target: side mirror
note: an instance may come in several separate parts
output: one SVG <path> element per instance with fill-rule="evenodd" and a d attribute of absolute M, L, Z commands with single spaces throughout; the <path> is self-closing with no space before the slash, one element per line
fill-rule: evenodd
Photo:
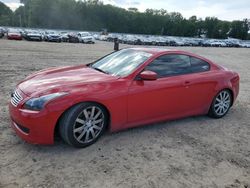
<path fill-rule="evenodd" d="M 143 80 L 157 80 L 158 77 L 157 73 L 153 72 L 153 71 L 146 70 L 144 71 L 139 74 L 139 78 L 141 78 Z"/>

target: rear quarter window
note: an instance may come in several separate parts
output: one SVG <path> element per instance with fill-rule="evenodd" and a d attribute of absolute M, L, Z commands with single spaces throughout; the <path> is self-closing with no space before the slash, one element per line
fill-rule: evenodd
<path fill-rule="evenodd" d="M 199 72 L 203 72 L 211 70 L 210 69 L 210 64 L 203 60 L 198 58 L 192 57 L 190 57 L 191 68 L 190 66 L 191 71 L 195 73 Z"/>

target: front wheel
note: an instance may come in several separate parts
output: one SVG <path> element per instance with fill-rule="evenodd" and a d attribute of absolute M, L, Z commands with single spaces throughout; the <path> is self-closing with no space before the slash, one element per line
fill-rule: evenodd
<path fill-rule="evenodd" d="M 77 105 L 68 110 L 59 121 L 60 127 L 60 134 L 64 141 L 67 143 L 76 147 L 85 147 L 90 145 L 97 141 L 98 139 L 102 134 L 107 126 L 108 122 L 108 115 L 106 109 L 101 106 L 101 105 L 93 103 L 81 103 Z"/>
<path fill-rule="evenodd" d="M 232 95 L 230 91 L 228 90 L 222 90 L 217 94 L 213 100 L 213 101 L 210 108 L 208 116 L 215 118 L 220 118 L 226 115 L 228 112 L 231 106 L 232 102 Z"/>

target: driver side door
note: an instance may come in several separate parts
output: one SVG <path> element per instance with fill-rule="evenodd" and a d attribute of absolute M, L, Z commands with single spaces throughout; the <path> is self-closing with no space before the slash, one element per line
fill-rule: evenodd
<path fill-rule="evenodd" d="M 128 124 L 145 123 L 156 120 L 166 119 L 166 117 L 173 117 L 183 112 L 186 108 L 185 104 L 187 99 L 186 92 L 185 77 L 189 70 L 188 68 L 190 65 L 189 57 L 184 55 L 174 54 L 170 55 L 164 55 L 157 58 L 146 67 L 145 70 L 149 70 L 158 73 L 158 80 L 141 80 L 135 79 L 129 88 L 128 101 Z"/>

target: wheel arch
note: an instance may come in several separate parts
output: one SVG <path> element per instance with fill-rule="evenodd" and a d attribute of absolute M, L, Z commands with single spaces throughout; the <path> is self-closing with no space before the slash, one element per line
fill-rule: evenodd
<path fill-rule="evenodd" d="M 59 128 L 60 124 L 59 126 L 59 122 L 61 119 L 65 114 L 65 113 L 73 107 L 82 103 L 92 103 L 97 104 L 103 107 L 107 113 L 108 115 L 108 126 L 105 128 L 109 130 L 111 125 L 111 114 L 108 108 L 103 104 L 99 102 L 93 101 L 82 101 L 84 102 L 79 102 L 72 105 L 64 110 L 62 114 L 61 114 L 57 120 L 56 124 L 54 128 L 54 141 L 56 137 L 60 137 Z"/>
<path fill-rule="evenodd" d="M 232 89 L 233 88 L 227 87 L 223 88 L 218 90 L 217 91 L 214 97 L 213 96 L 213 100 L 217 95 L 219 93 L 224 90 L 228 90 L 230 93 L 232 98 L 231 107 L 233 105 L 235 98 L 234 93 Z M 211 104 L 212 104 L 212 103 L 211 102 Z"/>
<path fill-rule="evenodd" d="M 230 88 L 226 88 L 223 90 L 228 90 L 230 93 L 232 98 L 231 105 L 232 106 L 234 102 L 235 98 L 233 90 Z"/>

